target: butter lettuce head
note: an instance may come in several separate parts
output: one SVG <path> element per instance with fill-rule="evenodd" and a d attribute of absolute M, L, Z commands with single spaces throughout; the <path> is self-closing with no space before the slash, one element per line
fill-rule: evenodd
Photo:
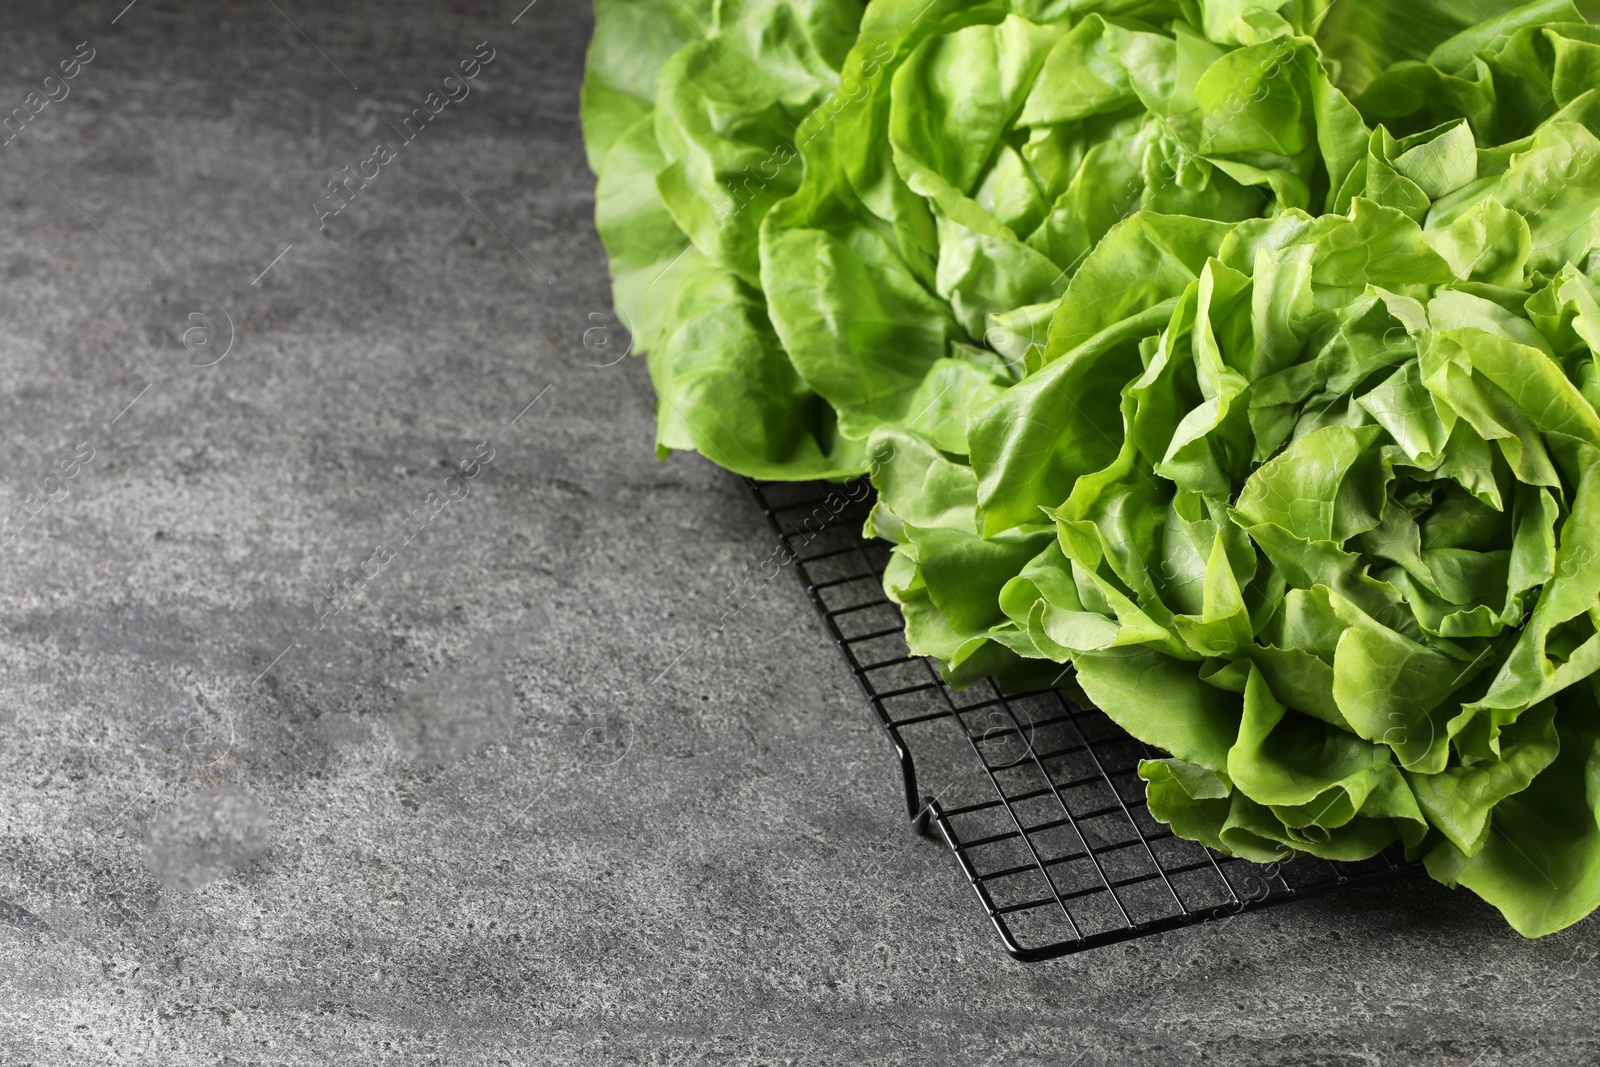
<path fill-rule="evenodd" d="M 1185 837 L 1261 862 L 1299 852 L 1352 861 L 1399 843 L 1443 882 L 1476 891 L 1530 937 L 1565 927 L 1600 906 L 1600 63 L 1600 16 L 1575 0 L 1510 4 L 1415 0 L 598 0 L 582 113 L 617 309 L 658 391 L 658 453 L 687 449 L 752 478 L 839 478 L 870 470 L 880 495 L 867 530 L 896 545 L 885 579 L 915 652 L 937 658 L 956 685 L 986 675 L 1063 677 L 1135 736 L 1170 755 L 1141 765 L 1151 813 Z"/>
<path fill-rule="evenodd" d="M 1039 367 L 967 420 L 968 452 L 956 456 L 899 427 L 881 427 L 872 446 L 888 457 L 873 530 L 897 542 L 886 584 L 905 609 L 914 650 L 939 657 L 956 681 L 1015 660 L 1070 664 L 1086 697 L 1143 741 L 1171 755 L 1142 765 L 1151 812 L 1186 837 L 1262 862 L 1296 851 L 1346 861 L 1400 842 L 1439 879 L 1477 891 L 1529 936 L 1566 927 L 1600 906 L 1600 369 L 1600 32 L 1572 5 L 1541 3 L 1437 45 L 1426 62 L 1400 61 L 1372 77 L 1357 99 L 1365 122 L 1336 153 L 1347 163 L 1320 214 L 1297 204 L 1237 224 L 1143 210 L 1111 227 L 1078 267 L 1052 317 Z"/>

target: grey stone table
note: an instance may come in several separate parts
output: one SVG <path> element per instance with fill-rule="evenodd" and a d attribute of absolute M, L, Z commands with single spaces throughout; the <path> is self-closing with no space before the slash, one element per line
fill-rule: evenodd
<path fill-rule="evenodd" d="M 739 615 L 722 621 L 731 582 L 771 552 L 770 535 L 739 482 L 694 457 L 654 460 L 646 369 L 618 355 L 575 108 L 590 15 L 583 0 L 317 5 L 305 0 L 8 3 L 0 7 L 0 175 L 0 505 L 0 1064 L 1113 1064 L 1516 1064 L 1600 1062 L 1595 926 L 1527 944 L 1472 897 L 1419 882 L 1341 895 L 1030 967 L 1006 959 L 947 853 L 906 833 L 891 755 L 793 580 L 771 581 Z M 404 123 L 460 62 L 477 60 L 467 95 Z"/>

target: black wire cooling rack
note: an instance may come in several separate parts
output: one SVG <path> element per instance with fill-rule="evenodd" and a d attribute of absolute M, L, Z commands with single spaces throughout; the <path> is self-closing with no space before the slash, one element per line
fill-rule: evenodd
<path fill-rule="evenodd" d="M 1359 863 L 1335 863 L 1300 855 L 1266 866 L 1228 857 L 1176 836 L 1150 816 L 1136 770 L 1139 759 L 1156 755 L 1094 708 L 1082 707 L 1058 689 L 1010 695 L 989 680 L 961 692 L 944 685 L 934 663 L 908 654 L 897 607 L 882 594 L 881 579 L 890 546 L 860 535 L 872 498 L 868 483 L 750 483 L 815 607 L 896 749 L 913 830 L 943 839 L 971 884 L 1009 954 L 1022 961 L 1037 961 L 1349 887 L 1389 880 L 1421 869 L 1393 852 Z"/>

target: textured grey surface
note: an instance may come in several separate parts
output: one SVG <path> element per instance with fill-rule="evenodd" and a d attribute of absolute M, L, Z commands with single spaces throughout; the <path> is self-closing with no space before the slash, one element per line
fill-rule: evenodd
<path fill-rule="evenodd" d="M 607 294 L 575 108 L 590 15 L 579 0 L 503 0 L 429 4 L 189 3 L 0 4 L 0 113 L 17 106 L 84 39 L 96 56 L 0 155 L 0 501 L 10 512 L 0 571 L 0 1064 L 1185 1064 L 1516 1064 L 1600 1062 L 1594 924 L 1527 944 L 1471 897 L 1418 882 L 1324 899 L 1028 968 L 1006 959 L 947 854 L 905 833 L 890 754 L 794 582 L 785 574 L 719 629 L 732 580 L 771 553 L 770 535 L 737 481 L 691 456 L 655 463 L 645 368 L 614 359 Z M 497 57 L 323 232 L 312 204 L 483 40 Z M 436 514 L 427 500 L 484 441 L 494 457 Z M 329 615 L 326 588 L 348 576 L 348 603 Z"/>

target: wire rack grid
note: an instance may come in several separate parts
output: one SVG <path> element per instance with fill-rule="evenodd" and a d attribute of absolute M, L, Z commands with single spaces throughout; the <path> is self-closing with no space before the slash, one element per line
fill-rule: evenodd
<path fill-rule="evenodd" d="M 908 654 L 898 610 L 882 593 L 881 580 L 890 547 L 860 534 L 873 497 L 865 480 L 849 483 L 750 483 L 757 499 L 814 606 L 895 748 L 913 831 L 946 843 L 1011 957 L 1033 962 L 1342 889 L 1411 875 L 1421 867 L 1389 852 L 1360 863 L 1335 863 L 1297 854 L 1267 866 L 1229 857 L 1177 836 L 1148 813 L 1138 760 L 1157 755 L 1094 708 L 1080 706 L 1059 690 L 1006 694 L 991 679 L 961 692 L 948 687 L 931 661 Z"/>

